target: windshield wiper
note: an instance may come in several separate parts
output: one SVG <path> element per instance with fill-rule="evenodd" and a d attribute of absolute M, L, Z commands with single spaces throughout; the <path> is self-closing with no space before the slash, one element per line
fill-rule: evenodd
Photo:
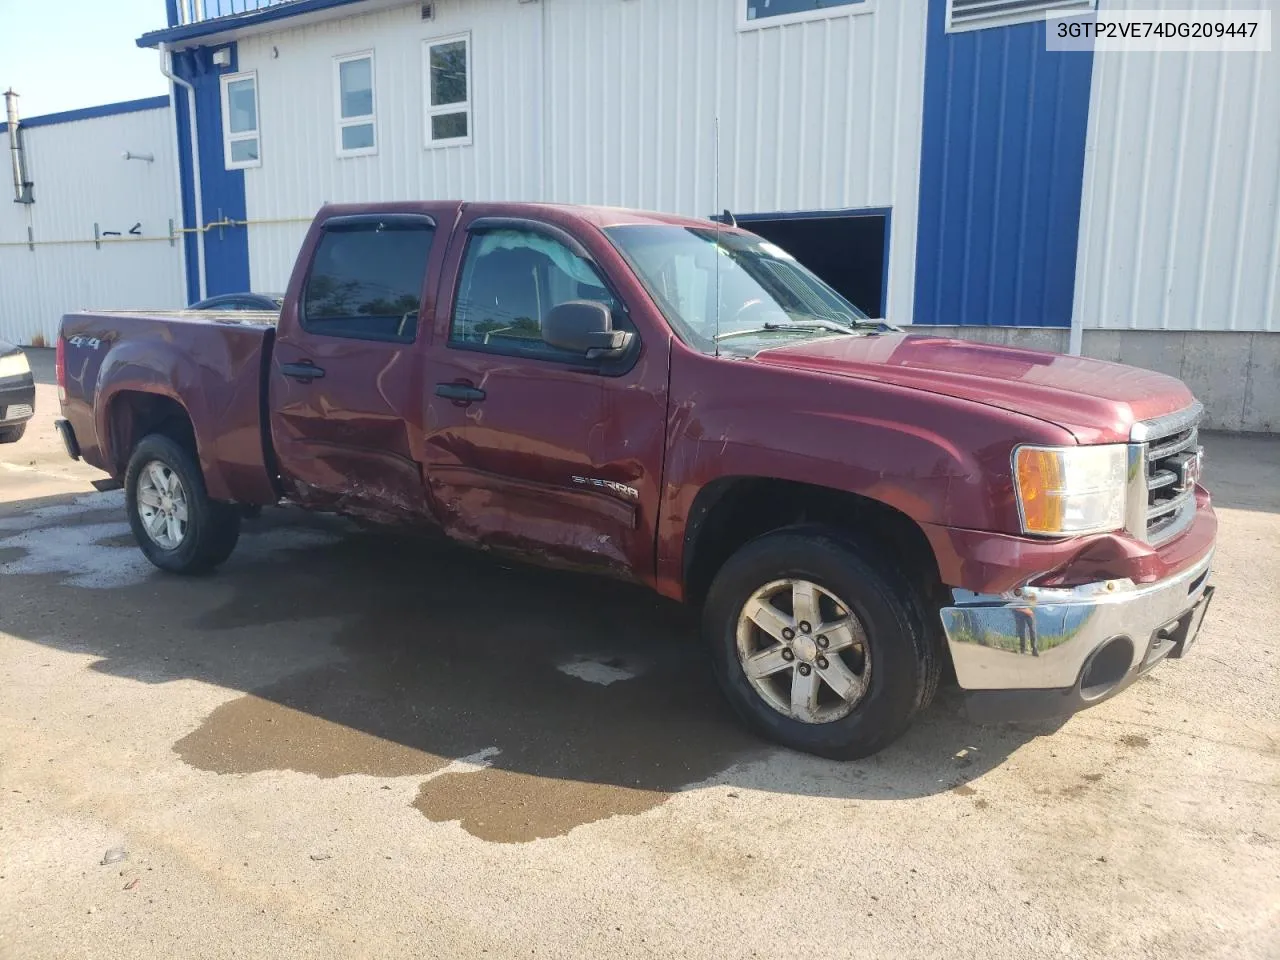
<path fill-rule="evenodd" d="M 799 323 L 765 323 L 761 327 L 723 333 L 712 338 L 716 343 L 726 339 L 782 331 L 812 332 L 821 330 L 848 333 L 852 331 L 850 327 L 830 321 L 818 321 Z"/>
<path fill-rule="evenodd" d="M 900 328 L 882 319 L 863 318 L 847 320 L 836 320 L 826 317 L 808 314 L 804 323 L 826 323 L 845 331 L 852 330 L 874 330 L 882 332 L 900 332 Z"/>

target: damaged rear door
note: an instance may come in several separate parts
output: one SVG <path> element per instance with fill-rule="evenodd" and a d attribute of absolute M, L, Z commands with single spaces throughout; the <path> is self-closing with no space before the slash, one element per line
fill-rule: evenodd
<path fill-rule="evenodd" d="M 429 308 L 458 204 L 414 204 L 377 212 L 333 215 L 315 225 L 302 252 L 282 313 L 270 370 L 271 432 L 288 495 L 309 507 L 334 509 L 386 519 L 420 516 L 427 511 L 421 466 L 422 338 L 429 336 Z"/>

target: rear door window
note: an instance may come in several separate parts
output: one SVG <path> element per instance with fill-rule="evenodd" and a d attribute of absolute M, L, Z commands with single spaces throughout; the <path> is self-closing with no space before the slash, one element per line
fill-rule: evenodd
<path fill-rule="evenodd" d="M 343 338 L 412 342 L 416 337 L 427 263 L 435 233 L 434 224 L 422 217 L 393 217 L 327 224 L 319 243 L 303 295 L 301 324 L 310 333 Z"/>

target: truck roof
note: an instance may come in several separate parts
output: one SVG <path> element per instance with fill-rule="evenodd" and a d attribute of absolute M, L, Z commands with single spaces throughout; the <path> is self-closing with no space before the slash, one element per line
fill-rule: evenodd
<path fill-rule="evenodd" d="M 713 220 L 619 207 L 534 202 L 486 201 L 454 201 L 462 204 L 463 209 L 478 206 L 484 207 L 485 215 L 504 217 L 545 217 L 554 221 L 572 218 L 603 228 L 624 225 L 668 225 L 707 228 L 713 225 Z M 331 203 L 324 208 L 332 214 L 371 214 L 401 212 L 412 206 L 411 202 Z"/>
<path fill-rule="evenodd" d="M 509 204 L 527 214 L 541 210 L 553 210 L 570 213 L 603 228 L 622 225 L 655 224 L 705 228 L 712 225 L 710 218 L 698 218 L 648 211 L 617 207 L 562 204 Z"/>

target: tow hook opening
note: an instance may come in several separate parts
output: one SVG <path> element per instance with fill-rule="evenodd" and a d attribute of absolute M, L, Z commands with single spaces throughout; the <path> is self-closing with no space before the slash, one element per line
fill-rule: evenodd
<path fill-rule="evenodd" d="M 1083 667 L 1080 682 L 1080 697 L 1086 701 L 1094 701 L 1103 698 L 1122 681 L 1128 672 L 1133 660 L 1134 647 L 1131 638 L 1124 636 L 1117 636 L 1108 640 L 1093 652 Z"/>

